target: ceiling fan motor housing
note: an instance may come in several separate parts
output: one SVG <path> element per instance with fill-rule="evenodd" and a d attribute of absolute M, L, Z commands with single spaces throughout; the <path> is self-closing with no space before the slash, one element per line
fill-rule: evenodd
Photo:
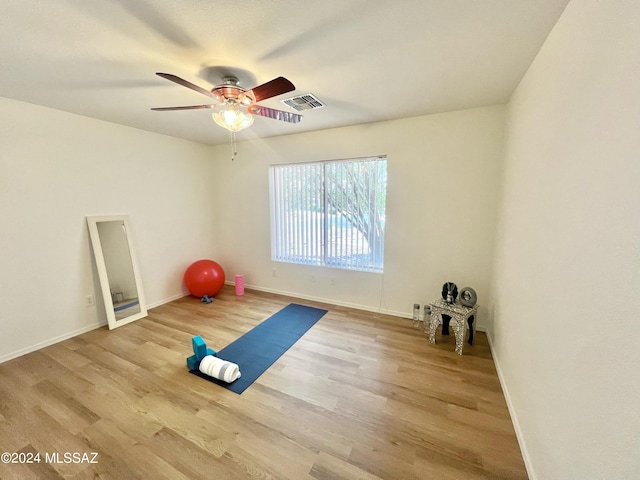
<path fill-rule="evenodd" d="M 211 91 L 221 103 L 222 102 L 241 103 L 245 105 L 248 105 L 255 102 L 255 98 L 247 90 L 240 86 L 237 78 L 232 76 L 227 76 L 223 78 L 223 84 L 214 87 Z"/>

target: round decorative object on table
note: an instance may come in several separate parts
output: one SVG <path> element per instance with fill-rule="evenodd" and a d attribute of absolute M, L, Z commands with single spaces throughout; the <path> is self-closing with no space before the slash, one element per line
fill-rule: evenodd
<path fill-rule="evenodd" d="M 451 282 L 446 282 L 443 286 L 442 291 L 442 295 L 443 299 L 449 303 L 454 303 L 458 295 L 458 289 L 455 283 Z"/>
<path fill-rule="evenodd" d="M 470 287 L 464 287 L 460 292 L 459 298 L 462 305 L 466 307 L 472 308 L 476 304 L 477 300 L 477 295 L 474 289 Z"/>

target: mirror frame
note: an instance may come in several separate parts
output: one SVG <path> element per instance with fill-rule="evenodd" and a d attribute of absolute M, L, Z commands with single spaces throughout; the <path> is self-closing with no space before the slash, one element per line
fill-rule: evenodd
<path fill-rule="evenodd" d="M 139 319 L 147 316 L 147 307 L 142 285 L 141 278 L 136 255 L 132 245 L 131 230 L 127 215 L 111 215 L 109 216 L 87 216 L 86 218 L 93 251 L 101 287 L 108 324 L 110 330 L 122 326 Z M 98 223 L 114 221 L 123 222 L 133 270 L 140 308 L 140 312 L 121 319 L 116 319 L 107 270 L 98 228 Z"/>

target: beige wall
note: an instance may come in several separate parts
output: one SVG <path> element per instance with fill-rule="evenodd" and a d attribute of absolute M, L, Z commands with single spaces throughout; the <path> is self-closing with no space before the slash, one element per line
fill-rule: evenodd
<path fill-rule="evenodd" d="M 493 260 L 493 245 L 502 162 L 504 106 L 491 107 L 327 130 L 238 143 L 238 157 L 231 162 L 229 145 L 215 147 L 214 190 L 217 215 L 215 242 L 222 256 L 218 259 L 231 281 L 234 274 L 244 274 L 247 286 L 372 310 L 380 310 L 410 317 L 413 303 L 423 304 L 438 297 L 443 283 L 450 280 L 476 289 L 481 307 L 479 318 L 481 324 L 487 322 L 490 273 Z M 273 262 L 270 255 L 268 168 L 271 164 L 360 157 L 381 154 L 388 155 L 388 180 L 384 275 Z"/>
<path fill-rule="evenodd" d="M 0 97 L 2 142 L 0 153 L 0 212 L 6 225 L 0 232 L 0 254 L 3 268 L 0 277 L 0 362 L 105 323 L 93 269 L 85 219 L 86 215 L 129 214 L 147 301 L 153 306 L 183 295 L 182 275 L 187 265 L 198 258 L 214 258 L 222 263 L 230 280 L 235 273 L 244 273 L 249 286 L 409 316 L 413 302 L 424 303 L 436 297 L 445 280 L 475 287 L 481 302 L 489 297 L 489 281 L 501 159 L 504 107 L 500 106 L 240 143 L 238 159 L 230 161 L 228 145 L 213 148 Z M 267 170 L 272 163 L 340 158 L 379 154 L 389 155 L 388 224 L 385 275 L 275 263 L 270 260 Z M 85 307 L 85 296 L 96 295 L 98 306 Z M 479 322 L 486 322 L 487 311 L 483 304 Z"/>
<path fill-rule="evenodd" d="M 107 322 L 100 309 L 101 297 L 99 286 L 95 285 L 85 215 L 129 214 L 147 301 L 153 305 L 182 295 L 182 275 L 186 267 L 194 258 L 216 256 L 213 244 L 214 210 L 211 206 L 211 148 L 185 141 L 91 119 L 0 97 L 0 217 L 2 224 L 0 231 L 0 362 Z M 85 295 L 96 294 L 98 306 L 85 307 Z"/>
<path fill-rule="evenodd" d="M 532 479 L 640 479 L 640 406 L 640 356 L 638 346 L 640 335 L 640 222 L 638 212 L 640 199 L 640 1 L 579 0 L 570 3 L 509 104 L 506 149 L 505 192 L 502 202 L 492 303 L 495 319 L 490 331 L 495 357 L 523 444 Z"/>

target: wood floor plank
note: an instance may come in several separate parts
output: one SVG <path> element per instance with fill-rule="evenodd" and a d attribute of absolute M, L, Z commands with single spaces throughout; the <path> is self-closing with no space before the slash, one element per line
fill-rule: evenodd
<path fill-rule="evenodd" d="M 474 346 L 465 345 L 463 356 L 454 353 L 455 338 L 438 333 L 438 344 L 432 345 L 422 329 L 411 328 L 411 320 L 247 289 L 244 296 L 235 296 L 232 287 L 226 286 L 210 305 L 188 296 L 150 310 L 148 317 L 109 332 L 105 326 L 0 365 L 0 450 L 21 452 L 98 452 L 97 464 L 0 465 L 0 478 L 139 479 L 316 479 L 527 479 L 527 474 L 485 334 L 478 332 Z M 291 302 L 327 309 L 328 313 L 262 375 L 241 396 L 188 373 L 185 358 L 191 354 L 191 337 L 201 335 L 212 349 L 221 349 Z"/>
<path fill-rule="evenodd" d="M 46 355 L 60 364 L 70 370 L 75 370 L 84 367 L 92 361 L 81 354 L 76 353 L 74 349 L 70 348 L 64 343 L 59 343 L 47 347 L 39 351 Z"/>
<path fill-rule="evenodd" d="M 101 452 L 105 451 L 109 452 L 110 462 L 123 470 L 128 477 L 130 472 L 140 478 L 169 478 L 177 480 L 189 480 L 189 476 L 185 475 L 172 465 L 156 454 L 150 443 L 144 444 L 126 434 L 115 421 L 102 419 L 88 427 L 82 434 Z M 98 461 L 105 460 L 98 457 Z"/>
<path fill-rule="evenodd" d="M 35 390 L 48 400 L 40 407 L 49 415 L 74 435 L 80 432 L 86 427 L 99 420 L 100 417 L 93 412 L 72 396 L 67 393 L 49 380 L 45 380 L 35 385 Z"/>
<path fill-rule="evenodd" d="M 317 480 L 331 480 L 335 479 L 348 480 L 381 480 L 381 478 L 343 460 L 332 456 L 322 451 L 318 457 L 311 470 L 310 475 Z"/>
<path fill-rule="evenodd" d="M 235 465 L 229 461 L 220 461 L 221 456 L 194 443 L 180 433 L 164 426 L 151 438 L 151 444 L 157 454 L 191 479 L 202 478 L 238 479 L 245 478 L 243 474 L 235 470 Z"/>

